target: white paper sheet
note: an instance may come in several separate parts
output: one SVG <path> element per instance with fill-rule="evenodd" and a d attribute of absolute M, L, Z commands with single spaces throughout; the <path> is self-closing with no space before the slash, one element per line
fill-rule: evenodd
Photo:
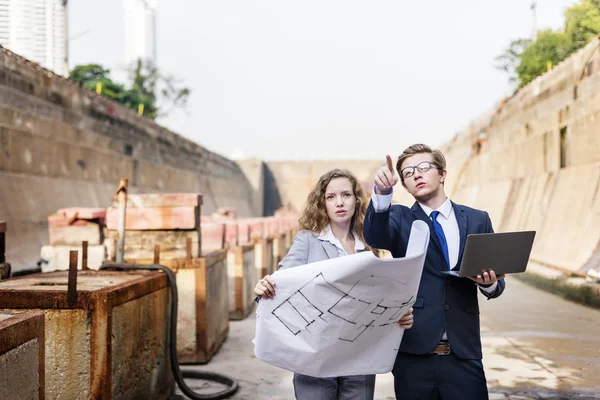
<path fill-rule="evenodd" d="M 397 323 L 415 302 L 429 240 L 429 228 L 424 221 L 416 221 L 412 224 L 406 259 L 378 259 L 370 251 L 277 271 L 272 276 L 276 284 L 274 299 L 260 299 L 256 314 L 255 353 L 256 357 L 272 365 L 303 374 L 316 377 L 329 377 L 384 373 L 391 372 L 404 331 Z"/>

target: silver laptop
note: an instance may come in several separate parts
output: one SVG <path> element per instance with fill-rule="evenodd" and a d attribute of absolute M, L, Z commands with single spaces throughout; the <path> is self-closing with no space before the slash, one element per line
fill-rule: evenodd
<path fill-rule="evenodd" d="M 471 234 L 467 236 L 464 252 L 459 271 L 441 271 L 444 273 L 459 277 L 473 277 L 481 274 L 483 270 L 493 270 L 496 275 L 514 273 L 520 273 L 525 271 L 528 263 L 535 236 L 536 231 L 521 231 L 517 232 L 510 232 L 479 234 Z"/>

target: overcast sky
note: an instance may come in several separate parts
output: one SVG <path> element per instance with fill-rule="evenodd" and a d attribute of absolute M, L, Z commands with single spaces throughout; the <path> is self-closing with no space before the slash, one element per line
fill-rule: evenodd
<path fill-rule="evenodd" d="M 160 122 L 174 131 L 224 156 L 253 157 L 269 160 L 383 158 L 386 152 L 397 154 L 409 144 L 419 141 L 439 146 L 480 114 L 490 109 L 510 88 L 506 74 L 494 68 L 494 59 L 513 39 L 531 36 L 532 18 L 529 0 L 455 0 L 299 1 L 277 0 L 251 1 L 159 0 L 157 19 L 157 64 L 162 70 L 179 76 L 192 91 L 187 113 L 179 112 Z M 122 0 L 71 0 L 69 4 L 70 30 L 70 64 L 99 63 L 113 70 L 115 78 L 123 79 L 124 21 Z M 563 12 L 574 0 L 539 0 L 537 19 L 539 28 L 562 26 Z"/>

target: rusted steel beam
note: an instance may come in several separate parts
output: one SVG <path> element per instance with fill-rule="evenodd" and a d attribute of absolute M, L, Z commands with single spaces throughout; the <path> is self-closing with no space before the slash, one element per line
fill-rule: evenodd
<path fill-rule="evenodd" d="M 7 226 L 6 221 L 0 221 L 0 264 L 5 263 L 5 253 L 6 249 L 5 240 L 6 224 Z"/>
<path fill-rule="evenodd" d="M 70 251 L 69 268 L 68 278 L 67 301 L 70 304 L 75 304 L 77 301 L 77 271 L 78 251 Z"/>
<path fill-rule="evenodd" d="M 156 264 L 160 264 L 160 245 L 158 244 L 157 243 L 154 247 L 154 254 L 153 263 Z"/>
<path fill-rule="evenodd" d="M 88 270 L 88 241 L 83 241 L 82 244 L 82 270 Z"/>

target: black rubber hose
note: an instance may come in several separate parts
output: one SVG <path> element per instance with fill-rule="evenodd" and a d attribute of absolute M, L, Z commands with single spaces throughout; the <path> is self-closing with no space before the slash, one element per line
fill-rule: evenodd
<path fill-rule="evenodd" d="M 158 270 L 166 273 L 171 291 L 171 295 L 170 354 L 172 371 L 178 386 L 183 393 L 192 400 L 212 400 L 229 398 L 238 391 L 238 382 L 227 376 L 211 372 L 201 371 L 181 371 L 177 358 L 177 349 L 176 345 L 177 331 L 178 294 L 175 275 L 172 270 L 164 266 L 156 264 L 127 264 L 111 262 L 102 263 L 100 270 L 112 269 L 133 270 Z M 200 394 L 193 391 L 185 382 L 184 378 L 189 378 L 205 380 L 216 382 L 227 386 L 227 388 L 219 392 L 208 394 Z"/>

